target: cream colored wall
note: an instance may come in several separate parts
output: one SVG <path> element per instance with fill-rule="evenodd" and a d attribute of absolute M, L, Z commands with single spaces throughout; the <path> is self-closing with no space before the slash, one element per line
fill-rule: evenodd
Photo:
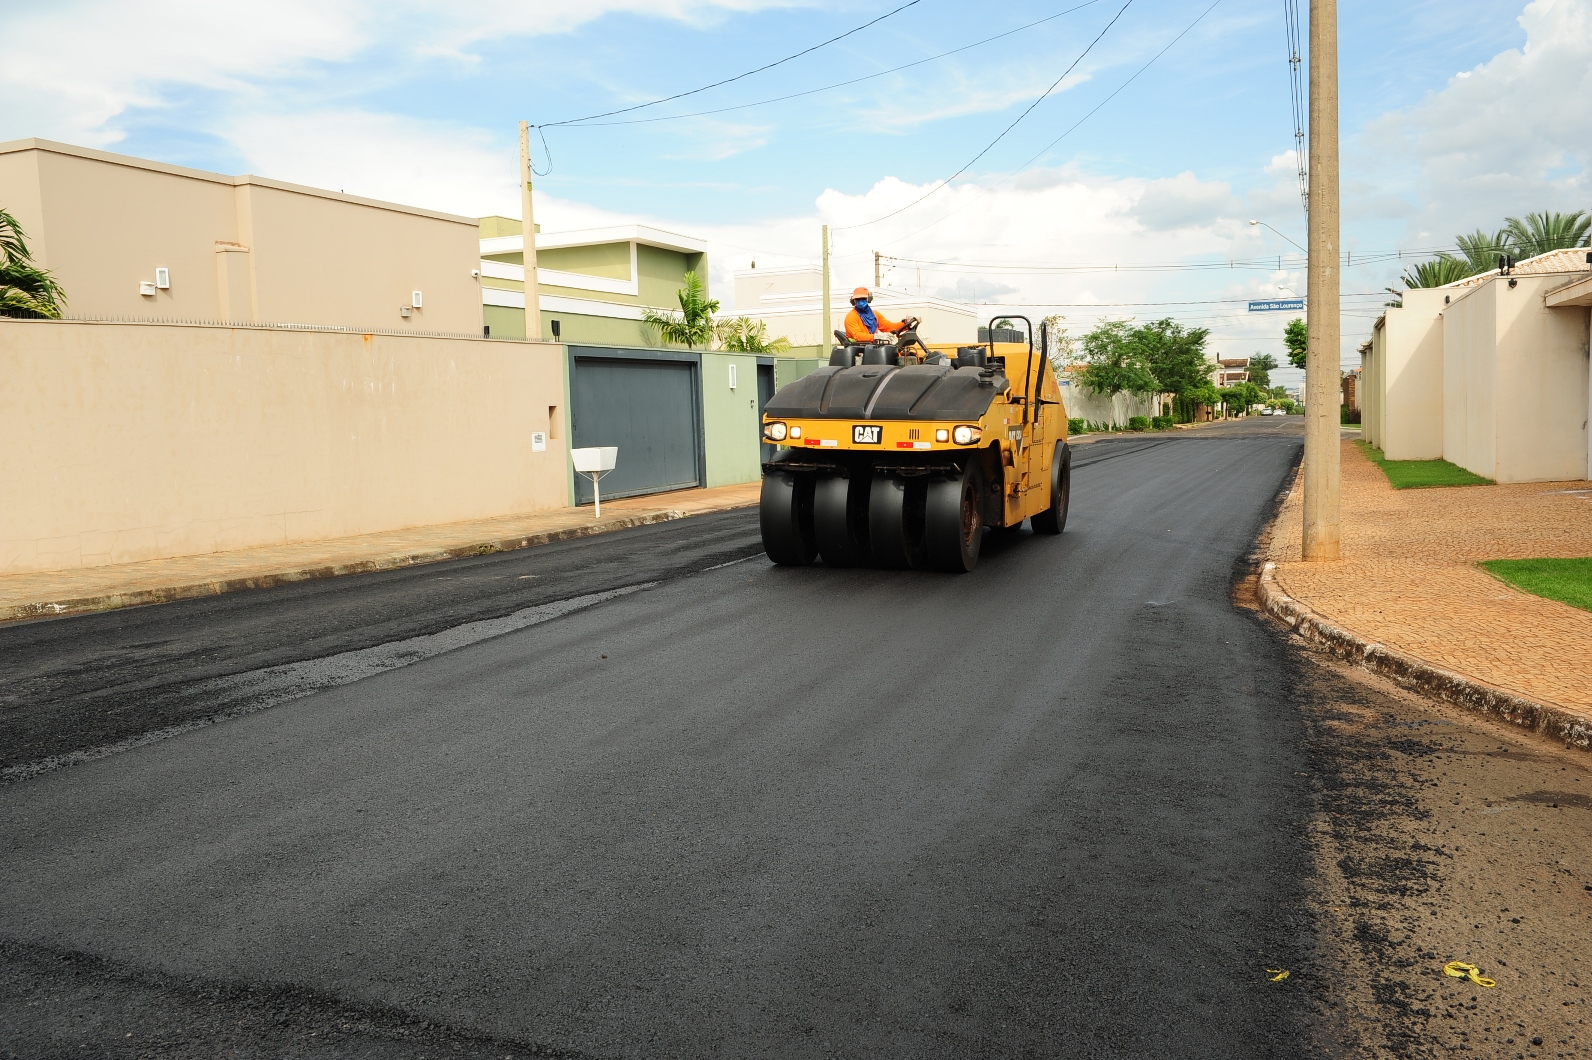
<path fill-rule="evenodd" d="M 1516 289 L 1496 280 L 1489 285 L 1496 300 L 1497 344 L 1495 418 L 1496 481 L 1504 482 L 1559 481 L 1579 478 L 1585 470 L 1584 454 L 1587 450 L 1587 358 L 1583 344 L 1586 334 L 1586 309 L 1576 308 L 1550 309 L 1543 304 L 1546 292 L 1563 284 L 1563 276 L 1521 276 Z"/>
<path fill-rule="evenodd" d="M 1497 345 L 1496 306 L 1488 283 L 1454 295 L 1454 302 L 1443 311 L 1444 375 L 1443 459 L 1491 479 L 1496 473 L 1494 398 Z"/>
<path fill-rule="evenodd" d="M 1475 473 L 1503 482 L 1578 480 L 1587 469 L 1588 370 L 1586 348 L 1586 310 L 1576 307 L 1549 309 L 1543 295 L 1564 283 L 1563 275 L 1523 275 L 1512 289 L 1504 278 L 1491 279 L 1456 298 L 1444 312 L 1445 380 L 1444 458 Z"/>
<path fill-rule="evenodd" d="M 0 320 L 0 452 L 5 454 L 0 486 L 0 573 L 70 568 L 326 538 L 560 507 L 567 503 L 566 438 L 550 439 L 546 452 L 531 451 L 531 432 L 549 429 L 549 407 L 564 421 L 563 348 L 552 344 L 245 328 Z"/>
<path fill-rule="evenodd" d="M 1441 315 L 1445 293 L 1440 289 L 1410 289 L 1403 296 L 1403 308 L 1387 309 L 1383 343 L 1384 354 L 1379 385 L 1384 403 L 1382 408 L 1381 447 L 1388 459 L 1438 459 L 1443 454 L 1444 392 L 1444 333 Z"/>
<path fill-rule="evenodd" d="M 0 204 L 16 213 L 32 239 L 38 262 L 56 273 L 66 290 L 68 315 L 303 323 L 349 327 L 479 334 L 482 322 L 480 289 L 471 272 L 479 266 L 479 239 L 475 220 L 253 177 L 229 177 L 44 141 L 0 143 Z M 155 279 L 156 266 L 171 269 L 171 288 L 150 297 L 139 294 L 139 281 Z M 423 306 L 406 319 L 399 311 L 414 290 L 421 290 Z"/>

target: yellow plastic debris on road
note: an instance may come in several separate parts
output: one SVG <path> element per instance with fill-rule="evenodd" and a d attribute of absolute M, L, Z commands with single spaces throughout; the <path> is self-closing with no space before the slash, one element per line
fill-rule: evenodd
<path fill-rule="evenodd" d="M 1279 982 L 1287 979 L 1291 973 L 1287 970 L 1283 969 L 1272 969 L 1268 968 L 1266 971 L 1271 982 Z"/>
<path fill-rule="evenodd" d="M 1458 961 L 1448 962 L 1443 969 L 1445 975 L 1454 978 L 1465 979 L 1484 987 L 1493 988 L 1497 986 L 1496 980 L 1481 975 L 1478 966 Z"/>

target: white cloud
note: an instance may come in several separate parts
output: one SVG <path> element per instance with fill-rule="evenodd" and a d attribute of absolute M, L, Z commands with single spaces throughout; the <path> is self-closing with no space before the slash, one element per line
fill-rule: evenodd
<path fill-rule="evenodd" d="M 377 54 L 385 67 L 416 57 L 449 56 L 469 62 L 468 47 L 483 40 L 565 33 L 609 14 L 628 12 L 654 18 L 703 23 L 733 12 L 800 5 L 801 0 L 532 0 L 509 4 L 444 3 L 439 0 L 276 0 L 268 4 L 232 4 L 203 0 L 163 0 L 156 10 L 145 5 L 84 0 L 61 0 L 24 9 L 17 5 L 0 6 L 0 140 L 37 135 L 98 146 L 113 144 L 122 137 L 113 120 L 134 107 L 159 108 L 186 90 L 203 89 L 221 94 L 220 111 L 257 108 L 268 99 L 261 82 L 308 71 L 316 63 L 344 63 Z"/>
<path fill-rule="evenodd" d="M 1592 0 L 1534 0 L 1518 19 L 1528 38 L 1523 48 L 1503 51 L 1473 69 L 1456 75 L 1442 88 L 1412 106 L 1391 112 L 1370 126 L 1360 149 L 1370 154 L 1364 165 L 1412 191 L 1420 209 L 1410 232 L 1417 244 L 1447 241 L 1453 234 L 1479 226 L 1495 227 L 1505 215 L 1543 209 L 1586 209 L 1592 194 L 1592 16 Z M 1408 168 L 1411 157 L 1418 161 L 1418 175 Z"/>

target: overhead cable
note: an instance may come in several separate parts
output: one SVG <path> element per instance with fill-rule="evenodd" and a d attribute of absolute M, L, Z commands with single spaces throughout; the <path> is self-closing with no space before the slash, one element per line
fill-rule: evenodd
<path fill-rule="evenodd" d="M 1223 0 L 1213 0 L 1190 24 L 1138 70 L 1109 95 L 1081 118 L 1022 165 L 991 185 L 991 189 L 1007 183 L 1030 166 L 1079 127 L 1146 71 L 1201 22 Z M 919 234 L 966 209 L 971 203 L 966 204 L 948 212 L 940 218 L 906 235 L 897 238 L 882 245 L 890 246 Z M 982 194 L 988 189 L 974 188 Z"/>
<path fill-rule="evenodd" d="M 572 128 L 597 128 L 621 125 L 651 123 L 714 115 L 772 104 L 848 86 L 896 73 L 941 59 L 1033 28 L 1042 24 L 1097 4 L 1103 0 L 1087 0 L 1087 2 L 1024 25 L 981 40 L 906 64 L 837 83 L 750 103 L 680 114 L 573 125 Z"/>
<path fill-rule="evenodd" d="M 545 124 L 541 127 L 564 126 L 619 114 L 627 113 L 701 93 L 771 69 L 821 49 L 862 31 L 900 12 L 921 2 L 921 0 L 907 0 L 909 1 L 892 10 L 846 32 L 775 61 L 737 75 L 701 87 L 647 102 L 596 114 Z"/>
<path fill-rule="evenodd" d="M 841 231 L 870 226 L 897 215 L 925 200 L 947 186 L 997 145 L 1006 135 L 1056 89 L 1116 23 L 1134 1 L 1128 0 L 1117 13 L 1083 51 L 1052 84 L 988 144 L 958 170 L 938 183 L 925 194 L 897 209 L 872 220 L 853 225 L 832 226 L 832 231 Z"/>
<path fill-rule="evenodd" d="M 1298 0 L 1283 0 L 1290 67 L 1290 89 L 1294 130 L 1295 151 L 1301 198 L 1307 215 L 1309 206 L 1307 158 L 1306 147 L 1306 97 L 1303 91 L 1300 24 Z"/>

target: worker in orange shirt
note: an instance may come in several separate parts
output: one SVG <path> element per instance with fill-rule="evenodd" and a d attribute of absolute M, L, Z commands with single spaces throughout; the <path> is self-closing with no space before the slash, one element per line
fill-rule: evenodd
<path fill-rule="evenodd" d="M 875 312 L 870 304 L 871 293 L 866 287 L 857 287 L 852 293 L 850 300 L 853 309 L 845 316 L 844 329 L 848 341 L 854 343 L 867 343 L 875 341 L 879 331 L 895 334 L 909 329 L 917 323 L 911 318 L 901 322 L 891 321 Z"/>

